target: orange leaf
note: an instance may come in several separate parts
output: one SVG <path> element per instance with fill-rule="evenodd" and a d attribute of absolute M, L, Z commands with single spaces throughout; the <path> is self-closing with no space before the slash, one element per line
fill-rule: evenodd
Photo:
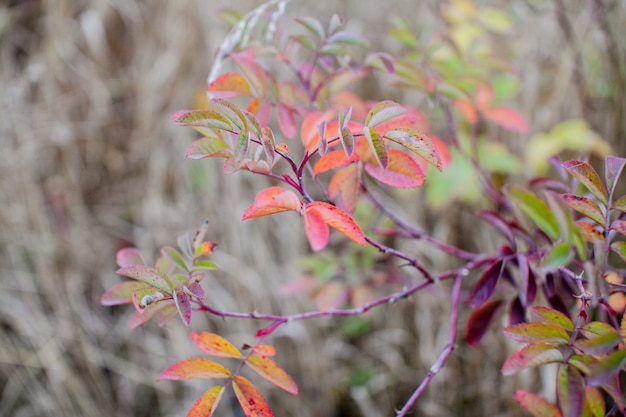
<path fill-rule="evenodd" d="M 251 91 L 249 83 L 241 74 L 235 73 L 228 73 L 220 76 L 208 86 L 208 91 L 215 97 L 226 99 L 232 98 L 234 97 L 250 95 Z"/>
<path fill-rule="evenodd" d="M 280 103 L 277 108 L 278 121 L 280 129 L 285 136 L 289 139 L 293 139 L 297 132 L 297 125 L 295 115 L 295 110 L 292 108 Z"/>
<path fill-rule="evenodd" d="M 178 380 L 201 379 L 224 378 L 229 378 L 231 374 L 228 369 L 217 363 L 207 359 L 201 358 L 190 358 L 171 365 L 167 368 L 159 375 L 159 379 Z"/>
<path fill-rule="evenodd" d="M 305 211 L 304 216 L 304 225 L 306 236 L 313 251 L 316 252 L 323 250 L 329 242 L 329 228 L 320 214 L 316 211 Z"/>
<path fill-rule="evenodd" d="M 343 150 L 335 150 L 328 153 L 319 159 L 315 164 L 313 170 L 316 176 L 322 173 L 330 170 L 348 165 L 359 160 L 359 156 L 357 153 L 353 153 L 349 159 Z"/>
<path fill-rule="evenodd" d="M 365 169 L 372 177 L 385 184 L 393 187 L 404 188 L 413 188 L 421 186 L 424 182 L 425 177 L 423 171 L 413 158 L 404 152 L 393 149 L 388 150 L 389 160 L 387 167 L 383 169 L 379 166 L 369 163 L 365 165 Z"/>
<path fill-rule="evenodd" d="M 348 166 L 338 171 L 331 179 L 328 186 L 328 192 L 330 197 L 334 199 L 338 205 L 349 213 L 354 213 L 356 207 L 360 185 L 359 180 L 360 171 L 357 164 L 351 164 Z"/>
<path fill-rule="evenodd" d="M 507 107 L 496 107 L 484 110 L 483 109 L 484 118 L 497 124 L 510 131 L 522 133 L 528 132 L 530 130 L 528 123 L 522 114 L 515 110 Z"/>
<path fill-rule="evenodd" d="M 302 203 L 295 193 L 289 190 L 285 190 L 277 186 L 273 186 L 259 192 L 256 196 L 253 204 L 247 208 L 242 217 L 243 220 L 277 213 L 291 210 L 298 211 L 302 208 Z"/>
<path fill-rule="evenodd" d="M 361 246 L 365 246 L 365 236 L 362 230 L 350 216 L 349 214 L 339 208 L 324 202 L 312 202 L 306 206 L 305 211 L 307 214 L 316 213 L 322 218 L 325 223 L 334 228 L 356 242 Z"/>
<path fill-rule="evenodd" d="M 298 394 L 298 388 L 296 384 L 290 376 L 272 360 L 262 356 L 253 354 L 246 359 L 246 364 L 249 366 L 264 378 L 290 393 L 296 395 Z"/>
<path fill-rule="evenodd" d="M 253 114 L 257 119 L 257 120 L 262 127 L 266 127 L 270 121 L 271 111 L 271 103 L 266 100 L 263 100 L 259 98 L 254 98 L 250 103 L 247 109 L 247 111 Z"/>
<path fill-rule="evenodd" d="M 471 124 L 475 124 L 478 120 L 478 112 L 475 106 L 471 102 L 464 100 L 459 99 L 455 99 L 454 102 L 455 105 L 463 117 Z"/>
<path fill-rule="evenodd" d="M 252 350 L 257 354 L 264 357 L 268 357 L 275 356 L 276 352 L 276 350 L 273 346 L 269 345 L 261 345 L 254 347 Z"/>
<path fill-rule="evenodd" d="M 211 254 L 217 245 L 213 242 L 212 242 L 206 241 L 208 242 L 202 242 L 195 250 L 194 255 L 194 259 L 206 255 Z"/>
<path fill-rule="evenodd" d="M 475 102 L 477 106 L 480 111 L 484 112 L 488 110 L 492 101 L 494 97 L 494 92 L 492 88 L 484 86 L 478 88 L 475 94 Z"/>
<path fill-rule="evenodd" d="M 196 401 L 187 415 L 187 417 L 211 417 L 213 414 L 219 402 L 224 391 L 222 386 L 216 386 L 205 392 L 197 401 Z"/>
<path fill-rule="evenodd" d="M 242 354 L 227 340 L 216 334 L 205 332 L 198 334 L 196 331 L 191 334 L 191 339 L 201 351 L 209 355 L 213 356 L 231 358 L 241 358 Z"/>
<path fill-rule="evenodd" d="M 558 408 L 543 397 L 524 390 L 519 390 L 514 393 L 513 397 L 518 403 L 535 417 L 561 417 L 562 415 Z"/>
<path fill-rule="evenodd" d="M 258 390 L 246 379 L 240 376 L 236 376 L 233 381 L 233 389 L 246 417 L 273 417 L 274 415 L 266 401 Z"/>

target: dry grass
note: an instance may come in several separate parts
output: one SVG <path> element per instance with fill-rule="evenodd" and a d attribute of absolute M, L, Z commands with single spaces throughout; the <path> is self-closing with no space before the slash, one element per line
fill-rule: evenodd
<path fill-rule="evenodd" d="M 224 309 L 293 312 L 308 306 L 305 300 L 287 301 L 276 296 L 280 284 L 298 274 L 292 261 L 306 251 L 297 223 L 285 217 L 241 224 L 239 217 L 262 180 L 243 175 L 224 177 L 217 163 L 185 161 L 183 151 L 193 136 L 189 130 L 173 127 L 168 115 L 188 106 L 209 71 L 212 54 L 227 31 L 213 12 L 231 1 L 17 0 L 0 3 L 0 270 L 0 416 L 181 416 L 201 391 L 203 384 L 156 382 L 156 376 L 167 364 L 195 353 L 182 326 L 174 324 L 161 331 L 152 324 L 131 332 L 128 327 L 129 310 L 102 308 L 98 301 L 105 288 L 116 282 L 114 258 L 115 250 L 131 242 L 149 254 L 208 217 L 211 221 L 211 238 L 221 243 L 216 259 L 223 269 L 210 284 L 210 298 Z M 372 333 L 352 341 L 340 338 L 333 322 L 293 323 L 275 339 L 282 352 L 278 359 L 300 384 L 303 392 L 297 397 L 266 390 L 277 415 L 322 416 L 387 416 L 408 396 L 442 349 L 447 334 L 445 291 L 434 291 L 377 312 Z M 564 14 L 573 30 L 568 41 L 553 9 L 558 2 L 518 1 L 510 2 L 519 19 L 512 46 L 524 85 L 519 106 L 536 130 L 548 128 L 561 119 L 582 114 L 624 154 L 624 77 L 624 40 L 616 36 L 626 18 L 624 1 L 565 0 Z M 501 378 L 498 369 L 508 352 L 501 338 L 489 337 L 484 350 L 472 350 L 462 344 L 419 404 L 421 416 L 469 415 L 516 416 L 510 397 L 516 383 L 539 388 L 531 373 L 522 378 Z M 350 18 L 371 39 L 380 39 L 387 26 L 380 16 L 395 12 L 417 22 L 432 21 L 433 1 L 387 1 L 381 13 L 379 1 L 346 0 L 338 2 L 292 2 L 291 13 L 327 17 L 333 8 Z M 215 330 L 239 343 L 249 341 L 257 323 L 196 318 L 192 328 Z M 461 220 L 452 222 L 452 216 L 438 216 L 433 229 L 444 238 L 471 231 L 470 245 L 482 246 L 487 236 L 473 229 L 471 217 L 460 211 Z M 347 387 L 350 373 L 359 368 L 373 368 L 377 375 L 369 389 Z M 404 216 L 425 222 L 420 210 L 410 212 L 404 204 Z M 616 3 L 607 15 L 604 8 L 593 9 L 592 3 Z M 239 10 L 249 10 L 256 1 L 237 1 Z M 586 64 L 581 79 L 574 69 L 581 58 Z M 235 415 L 222 406 L 218 415 Z M 605 89 L 610 90 L 599 96 L 594 88 Z M 607 31 L 604 16 L 611 22 Z"/>

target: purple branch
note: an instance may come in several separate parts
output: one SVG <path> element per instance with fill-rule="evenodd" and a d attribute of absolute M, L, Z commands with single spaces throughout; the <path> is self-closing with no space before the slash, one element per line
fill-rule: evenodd
<path fill-rule="evenodd" d="M 443 367 L 454 350 L 458 323 L 458 312 L 460 301 L 461 285 L 463 274 L 459 273 L 456 277 L 452 293 L 452 308 L 450 322 L 450 330 L 448 342 L 444 348 L 436 362 L 432 365 L 428 373 L 407 401 L 401 410 L 397 413 L 397 417 L 405 417 L 409 411 L 436 375 Z"/>

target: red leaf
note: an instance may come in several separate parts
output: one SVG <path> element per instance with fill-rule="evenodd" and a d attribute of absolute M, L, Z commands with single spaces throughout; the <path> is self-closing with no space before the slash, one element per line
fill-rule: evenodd
<path fill-rule="evenodd" d="M 492 320 L 495 313 L 502 303 L 502 300 L 496 300 L 484 304 L 472 312 L 466 326 L 466 332 L 465 339 L 471 346 L 476 347 L 480 342 Z"/>
<path fill-rule="evenodd" d="M 276 186 L 275 186 L 262 190 L 257 194 L 253 203 L 244 213 L 242 219 L 245 220 L 286 211 L 299 211 L 302 207 L 302 203 L 295 193 L 290 190 L 285 190 Z"/>
<path fill-rule="evenodd" d="M 218 385 L 205 392 L 194 404 L 187 415 L 187 417 L 211 417 L 213 414 L 221 398 L 224 391 L 222 386 Z"/>
<path fill-rule="evenodd" d="M 270 357 L 275 356 L 276 352 L 276 350 L 273 346 L 269 345 L 258 345 L 252 349 L 255 353 L 261 356 L 266 357 Z"/>
<path fill-rule="evenodd" d="M 100 301 L 102 305 L 109 306 L 125 304 L 131 303 L 133 294 L 138 290 L 152 288 L 144 283 L 142 282 L 128 281 L 116 284 L 103 294 Z"/>
<path fill-rule="evenodd" d="M 597 240 L 603 242 L 605 239 L 602 231 L 600 227 L 598 226 L 582 220 L 574 222 L 576 226 L 581 233 L 585 241 L 592 243 Z"/>
<path fill-rule="evenodd" d="M 362 230 L 350 216 L 349 214 L 339 208 L 323 202 L 312 202 L 305 207 L 305 211 L 308 215 L 313 212 L 317 213 L 323 220 L 327 224 L 362 246 L 365 246 L 365 236 Z"/>
<path fill-rule="evenodd" d="M 159 379 L 178 380 L 200 379 L 229 378 L 231 375 L 230 371 L 218 363 L 202 358 L 190 358 L 171 365 L 167 368 L 159 375 Z"/>
<path fill-rule="evenodd" d="M 213 356 L 229 358 L 241 358 L 242 354 L 227 340 L 216 334 L 205 332 L 199 334 L 196 332 L 191 332 L 191 339 L 201 351 L 209 355 Z"/>
<path fill-rule="evenodd" d="M 359 160 L 359 155 L 356 153 L 352 153 L 352 156 L 348 158 L 343 150 L 335 150 L 328 153 L 320 158 L 315 164 L 313 170 L 316 176 L 322 173 L 330 170 L 348 165 Z"/>
<path fill-rule="evenodd" d="M 471 307 L 478 307 L 485 303 L 490 298 L 494 291 L 497 283 L 504 271 L 504 263 L 500 260 L 490 265 L 483 273 L 478 281 L 473 287 L 469 296 L 468 303 Z"/>
<path fill-rule="evenodd" d="M 380 167 L 369 163 L 365 165 L 365 169 L 369 175 L 386 185 L 399 188 L 413 188 L 421 186 L 424 182 L 425 176 L 420 167 L 411 156 L 399 150 L 391 149 L 388 152 L 389 161 L 385 170 Z"/>
<path fill-rule="evenodd" d="M 525 346 L 509 357 L 503 366 L 502 371 L 503 375 L 507 376 L 512 375 L 524 369 L 550 363 L 559 362 L 563 360 L 563 354 L 556 348 L 542 342 L 537 343 L 532 343 Z"/>
<path fill-rule="evenodd" d="M 144 265 L 131 265 L 133 266 L 122 267 L 116 271 L 117 274 L 144 282 L 171 295 L 173 287 L 169 279 L 157 269 Z"/>
<path fill-rule="evenodd" d="M 323 250 L 327 246 L 329 239 L 329 228 L 320 213 L 316 211 L 305 211 L 304 216 L 304 226 L 306 235 L 312 250 L 316 252 Z"/>
<path fill-rule="evenodd" d="M 573 194 L 566 193 L 561 195 L 562 198 L 568 206 L 572 209 L 593 220 L 600 225 L 604 226 L 605 222 L 605 218 L 600 207 L 594 201 L 582 196 L 578 196 Z"/>
<path fill-rule="evenodd" d="M 236 376 L 232 383 L 235 394 L 243 410 L 246 417 L 273 417 L 274 415 L 267 403 L 259 391 L 246 379 L 240 376 Z"/>
<path fill-rule="evenodd" d="M 530 128 L 527 121 L 522 114 L 515 110 L 507 107 L 494 107 L 483 111 L 483 114 L 486 119 L 495 123 L 510 131 L 522 133 L 528 132 Z"/>
<path fill-rule="evenodd" d="M 288 107 L 284 104 L 280 103 L 277 108 L 278 121 L 280 129 L 285 136 L 289 139 L 293 139 L 297 132 L 297 125 L 295 117 L 295 112 L 293 108 Z"/>
<path fill-rule="evenodd" d="M 281 325 L 285 323 L 285 321 L 280 320 L 276 320 L 269 325 L 257 331 L 255 335 L 256 338 L 264 338 L 268 336 L 269 335 Z"/>
<path fill-rule="evenodd" d="M 588 189 L 591 193 L 597 197 L 600 202 L 606 205 L 607 203 L 607 192 L 598 174 L 592 166 L 586 162 L 578 160 L 569 160 L 562 163 L 562 165 L 568 172 Z"/>
<path fill-rule="evenodd" d="M 228 73 L 220 76 L 208 86 L 208 90 L 214 97 L 218 97 L 223 99 L 227 99 L 240 96 L 250 95 L 251 91 L 249 83 L 241 74 L 235 73 Z"/>
<path fill-rule="evenodd" d="M 557 379 L 557 394 L 560 406 L 564 417 L 580 417 L 583 410 L 585 395 L 585 384 L 582 376 L 575 367 L 564 364 L 560 366 Z"/>
<path fill-rule="evenodd" d="M 262 356 L 253 354 L 249 356 L 245 361 L 248 366 L 249 366 L 264 378 L 290 393 L 296 395 L 298 394 L 298 387 L 290 376 L 272 360 Z"/>
<path fill-rule="evenodd" d="M 519 390 L 514 393 L 513 398 L 525 409 L 535 417 L 562 417 L 562 416 L 558 408 L 543 397 L 523 390 Z"/>
<path fill-rule="evenodd" d="M 357 203 L 360 184 L 360 171 L 357 164 L 352 164 L 338 171 L 331 179 L 328 186 L 328 192 L 330 197 L 335 200 L 338 206 L 342 208 L 349 213 L 354 213 Z"/>
<path fill-rule="evenodd" d="M 132 247 L 128 247 L 119 250 L 116 256 L 116 260 L 119 267 L 123 267 L 135 265 L 144 265 L 145 262 L 141 254 L 137 248 Z"/>

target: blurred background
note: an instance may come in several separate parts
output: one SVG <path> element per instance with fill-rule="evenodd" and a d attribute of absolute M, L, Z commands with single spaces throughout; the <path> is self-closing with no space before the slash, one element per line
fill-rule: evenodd
<path fill-rule="evenodd" d="M 183 416 L 208 385 L 204 382 L 157 381 L 158 374 L 170 363 L 198 354 L 188 339 L 188 330 L 175 321 L 161 330 L 153 322 L 131 332 L 128 323 L 132 307 L 105 308 L 98 303 L 103 292 L 117 282 L 115 251 L 132 244 L 153 260 L 160 246 L 174 244 L 177 234 L 195 230 L 206 217 L 210 222 L 209 239 L 220 243 L 213 258 L 222 268 L 204 283 L 210 300 L 227 310 L 291 313 L 315 308 L 307 297 L 280 297 L 281 286 L 300 275 L 296 261 L 309 251 L 297 215 L 241 223 L 240 216 L 265 181 L 243 174 L 224 176 L 217 160 L 189 161 L 184 158 L 185 149 L 195 136 L 192 130 L 173 126 L 171 113 L 193 106 L 194 97 L 203 89 L 216 50 L 230 28 L 216 16 L 218 8 L 233 7 L 245 13 L 263 2 L 243 0 L 128 1 L 124 0 L 3 0 L 0 9 L 0 416 Z M 511 24 L 495 39 L 521 80 L 519 92 L 509 104 L 528 117 L 532 133 L 512 136 L 511 149 L 523 157 L 527 137 L 548 130 L 563 120 L 581 118 L 622 157 L 626 150 L 625 0 L 515 0 L 503 1 L 367 0 L 291 1 L 285 19 L 309 14 L 326 23 L 333 12 L 348 18 L 350 28 L 372 42 L 372 49 L 387 49 L 391 15 L 403 16 L 414 29 L 424 25 L 435 31 L 446 31 L 442 15 L 452 3 L 494 7 L 509 14 Z M 260 381 L 259 386 L 278 416 L 390 416 L 402 405 L 444 348 L 448 332 L 446 289 L 435 289 L 373 312 L 367 331 L 346 333 L 344 320 L 327 320 L 293 323 L 270 340 L 280 350 L 276 360 L 295 378 L 302 392 L 296 398 Z M 531 372 L 504 379 L 498 370 L 514 348 L 495 332 L 477 349 L 470 349 L 461 339 L 450 361 L 419 400 L 415 416 L 522 416 L 510 395 L 519 386 L 541 392 L 545 375 Z M 429 210 L 418 197 L 404 195 L 400 213 L 419 227 L 427 226 L 439 238 L 479 249 L 491 244 L 487 233 L 478 229 L 468 207 L 460 206 L 424 215 Z M 195 315 L 191 329 L 217 332 L 238 344 L 249 343 L 261 323 Z M 412 100 L 434 121 L 430 131 L 442 137 L 447 136 L 436 110 L 418 99 Z M 237 416 L 226 398 L 217 411 L 218 416 Z M 384 99 L 384 87 L 364 86 L 374 99 Z M 551 396 L 549 379 L 543 394 Z M 412 252 L 427 250 L 408 246 Z"/>

